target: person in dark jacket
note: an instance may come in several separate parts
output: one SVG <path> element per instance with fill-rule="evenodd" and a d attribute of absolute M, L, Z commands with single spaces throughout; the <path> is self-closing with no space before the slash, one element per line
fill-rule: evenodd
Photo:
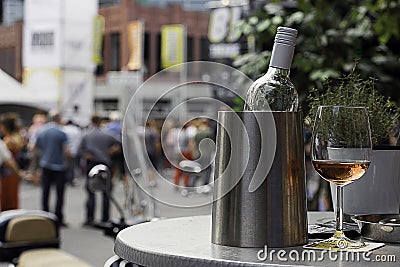
<path fill-rule="evenodd" d="M 112 167 L 112 156 L 120 152 L 121 150 L 121 142 L 100 127 L 101 119 L 98 115 L 93 115 L 91 119 L 92 127 L 84 134 L 78 150 L 78 155 L 84 159 L 87 175 L 93 167 L 100 164 L 105 164 L 110 170 Z M 94 225 L 95 209 L 95 192 L 92 192 L 89 187 L 89 180 L 87 176 L 86 189 L 88 196 L 86 204 L 86 220 L 85 225 Z M 110 181 L 108 190 L 102 192 L 102 217 L 101 221 L 105 222 L 109 221 L 110 205 L 110 200 L 107 194 L 111 194 L 112 188 L 112 182 Z"/>

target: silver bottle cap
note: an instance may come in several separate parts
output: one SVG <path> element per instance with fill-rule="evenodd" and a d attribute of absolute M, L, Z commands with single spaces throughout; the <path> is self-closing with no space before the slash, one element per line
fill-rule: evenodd
<path fill-rule="evenodd" d="M 297 31 L 296 29 L 285 27 L 278 27 L 272 54 L 271 57 L 270 66 L 285 69 L 290 69 L 291 64 L 294 52 L 294 48 L 296 43 Z"/>
<path fill-rule="evenodd" d="M 296 43 L 297 31 L 296 29 L 285 27 L 280 27 L 282 26 L 278 27 L 276 36 L 275 37 L 275 41 L 276 43 L 280 43 L 292 46 L 294 47 Z"/>

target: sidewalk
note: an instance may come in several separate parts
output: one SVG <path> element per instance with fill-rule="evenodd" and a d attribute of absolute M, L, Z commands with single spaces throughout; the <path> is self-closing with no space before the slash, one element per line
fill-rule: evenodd
<path fill-rule="evenodd" d="M 84 222 L 86 194 L 83 183 L 75 187 L 67 187 L 65 202 L 65 220 L 69 228 L 61 228 L 61 249 L 80 258 L 96 267 L 102 267 L 108 258 L 114 255 L 113 251 L 114 239 L 104 235 L 101 230 L 88 227 L 83 227 L 82 224 Z M 20 206 L 24 209 L 40 209 L 40 199 L 41 193 L 40 186 L 35 185 L 25 182 L 21 182 L 20 187 Z M 180 208 L 175 208 L 164 204 L 156 203 L 156 208 L 160 217 L 166 218 L 202 214 L 210 214 L 211 210 L 211 205 L 195 208 L 186 209 Z M 114 184 L 113 195 L 120 204 L 124 203 L 124 186 L 122 182 L 117 182 Z M 175 191 L 164 189 L 161 184 L 153 189 L 156 195 L 168 194 L 170 196 L 182 199 L 182 195 Z M 97 195 L 96 208 L 97 210 L 96 215 L 99 219 L 101 204 L 101 196 Z M 119 215 L 112 205 L 111 217 L 115 220 L 119 220 Z M 51 203 L 54 203 L 55 192 L 51 191 Z M 6 267 L 7 263 L 0 263 L 0 267 Z M 203 197 L 210 197 L 209 195 Z"/>

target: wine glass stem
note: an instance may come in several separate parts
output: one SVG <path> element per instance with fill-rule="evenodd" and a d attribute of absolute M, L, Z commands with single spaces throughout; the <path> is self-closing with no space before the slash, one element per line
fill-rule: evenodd
<path fill-rule="evenodd" d="M 337 186 L 336 195 L 337 193 L 336 210 L 336 231 L 339 232 L 343 232 L 343 186 Z"/>

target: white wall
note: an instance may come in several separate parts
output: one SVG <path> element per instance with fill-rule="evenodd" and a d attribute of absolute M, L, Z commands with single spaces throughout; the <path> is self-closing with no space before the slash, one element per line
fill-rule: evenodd
<path fill-rule="evenodd" d="M 24 0 L 24 9 L 23 50 L 22 61 L 24 72 L 24 84 L 29 87 L 41 88 L 41 90 L 47 91 L 49 95 L 56 95 L 58 100 L 58 106 L 64 117 L 72 117 L 79 118 L 77 123 L 88 121 L 93 111 L 94 72 L 95 68 L 92 58 L 94 19 L 98 12 L 97 0 Z M 74 107 L 79 106 L 78 112 Z M 80 97 L 75 97 L 78 92 Z M 73 95 L 74 101 L 70 101 Z"/>

